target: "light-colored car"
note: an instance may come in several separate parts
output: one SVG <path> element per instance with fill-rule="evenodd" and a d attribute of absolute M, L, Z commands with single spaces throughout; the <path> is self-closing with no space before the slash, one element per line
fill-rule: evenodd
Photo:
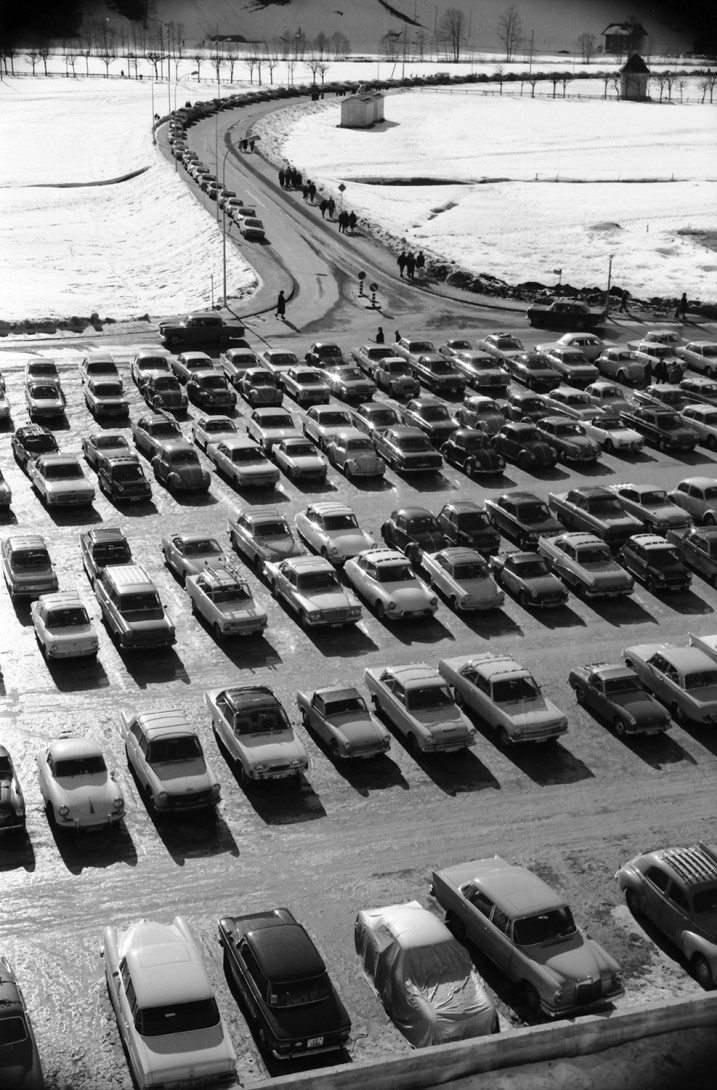
<path fill-rule="evenodd" d="M 335 627 L 357 623 L 361 618 L 362 609 L 356 600 L 340 584 L 331 563 L 323 557 L 302 556 L 289 558 L 278 563 L 265 562 L 264 570 L 274 596 L 285 603 L 296 614 L 300 624 L 305 628 L 324 627 Z"/>
<path fill-rule="evenodd" d="M 155 585 L 142 565 L 134 563 L 120 564 L 107 564 L 95 580 L 94 589 L 108 630 L 123 649 L 145 651 L 171 646 L 176 642 L 176 631 L 166 612 Z"/>
<path fill-rule="evenodd" d="M 601 597 L 616 597 L 631 594 L 634 587 L 633 577 L 613 559 L 609 546 L 599 538 L 589 533 L 576 532 L 561 534 L 552 538 L 539 538 L 538 551 L 547 561 L 552 572 L 560 577 L 569 589 L 579 597 L 590 599 Z"/>
<path fill-rule="evenodd" d="M 150 376 L 165 374 L 170 374 L 172 370 L 171 365 L 172 356 L 169 350 L 153 346 L 138 350 L 131 361 L 130 370 L 131 377 L 141 393 L 144 385 Z"/>
<path fill-rule="evenodd" d="M 377 453 L 370 438 L 357 428 L 348 428 L 334 435 L 325 448 L 326 456 L 332 464 L 343 471 L 348 479 L 368 477 L 368 478 L 383 477 L 385 470 L 385 462 Z"/>
<path fill-rule="evenodd" d="M 628 907 L 637 918 L 645 917 L 674 944 L 688 964 L 696 980 L 706 989 L 713 988 L 717 980 L 717 940 L 713 923 L 717 907 L 717 853 L 705 842 L 687 847 L 677 847 L 658 849 L 638 855 L 621 866 L 615 876 L 620 890 L 624 891 Z"/>
<path fill-rule="evenodd" d="M 647 689 L 664 702 L 675 722 L 690 723 L 700 726 L 714 726 L 717 722 L 717 661 L 697 646 L 684 647 L 661 643 L 628 646 L 622 653 L 626 664 L 633 669 Z"/>
<path fill-rule="evenodd" d="M 108 416 L 127 416 L 129 412 L 129 401 L 125 395 L 121 378 L 90 378 L 84 388 L 85 403 L 90 412 L 97 418 Z"/>
<path fill-rule="evenodd" d="M 429 584 L 443 593 L 454 611 L 482 611 L 500 608 L 504 602 L 504 592 L 497 587 L 491 576 L 487 561 L 473 549 L 457 546 L 443 549 L 434 553 L 422 553 L 421 564 L 427 575 Z"/>
<path fill-rule="evenodd" d="M 299 537 L 312 548 L 336 566 L 341 566 L 347 560 L 370 548 L 374 547 L 376 543 L 372 536 L 360 528 L 355 513 L 347 505 L 333 501 L 323 501 L 311 504 L 302 512 L 296 515 L 294 521 Z"/>
<path fill-rule="evenodd" d="M 610 378 L 616 378 L 621 384 L 634 384 L 642 381 L 644 370 L 644 362 L 640 360 L 632 349 L 623 346 L 607 348 L 597 358 L 594 362 L 600 374 Z"/>
<path fill-rule="evenodd" d="M 260 635 L 267 626 L 267 613 L 257 606 L 250 587 L 237 568 L 230 560 L 224 560 L 219 565 L 205 568 L 197 573 L 186 578 L 185 588 L 192 605 L 193 614 L 202 614 L 217 641 L 232 636 Z"/>
<path fill-rule="evenodd" d="M 364 670 L 364 683 L 371 695 L 375 709 L 384 715 L 405 738 L 408 750 L 415 757 L 422 753 L 428 755 L 451 752 L 470 747 L 475 739 L 475 729 L 457 705 L 445 680 L 437 671 L 426 663 L 421 662 L 400 666 L 374 667 Z"/>
<path fill-rule="evenodd" d="M 25 597 L 34 598 L 42 594 L 57 591 L 58 581 L 44 538 L 34 534 L 12 534 L 4 539 L 0 548 L 4 578 L 11 597 L 16 598 Z"/>
<path fill-rule="evenodd" d="M 363 698 L 355 688 L 350 687 L 331 687 L 296 693 L 296 701 L 304 726 L 316 733 L 327 746 L 332 757 L 336 759 L 368 759 L 387 752 L 390 747 L 390 734 L 368 709 Z"/>
<path fill-rule="evenodd" d="M 582 934 L 566 901 L 535 874 L 525 868 L 511 864 L 497 856 L 457 865 L 432 873 L 432 893 L 459 934 L 469 939 L 514 983 L 520 986 L 523 1001 L 533 1017 L 543 1012 L 552 1017 L 564 1016 L 606 1005 L 624 993 L 618 964 L 598 943 Z"/>
<path fill-rule="evenodd" d="M 687 375 L 687 377 L 682 378 L 679 384 L 681 390 L 689 395 L 689 401 L 713 405 L 717 405 L 717 383 L 714 379 L 709 379 L 703 376 L 697 376 Z"/>
<path fill-rule="evenodd" d="M 265 781 L 302 775 L 308 768 L 308 757 L 302 743 L 295 735 L 285 710 L 270 688 L 258 685 L 244 685 L 205 691 L 204 698 L 211 715 L 213 728 L 238 770 L 243 781 Z"/>
<path fill-rule="evenodd" d="M 24 380 L 26 384 L 37 379 L 48 380 L 59 382 L 60 378 L 58 367 L 54 360 L 41 357 L 33 357 L 26 362 L 24 370 Z"/>
<path fill-rule="evenodd" d="M 683 508 L 672 501 L 671 495 L 661 488 L 648 484 L 635 484 L 626 482 L 610 485 L 610 489 L 618 496 L 625 510 L 640 519 L 647 531 L 663 534 L 672 529 L 689 528 L 693 521 L 691 517 Z"/>
<path fill-rule="evenodd" d="M 317 405 L 310 408 L 307 412 L 302 426 L 304 434 L 321 449 L 325 449 L 332 440 L 335 435 L 348 428 L 354 426 L 354 420 L 350 411 L 346 409 L 339 409 L 331 405 Z"/>
<path fill-rule="evenodd" d="M 668 495 L 670 500 L 686 512 L 697 523 L 702 523 L 708 526 L 717 526 L 717 478 L 706 477 L 693 477 L 682 480 L 677 485 Z"/>
<path fill-rule="evenodd" d="M 216 539 L 207 534 L 188 532 L 182 532 L 161 538 L 161 549 L 166 564 L 183 583 L 188 575 L 194 575 L 208 567 L 221 567 L 226 558 L 224 551 Z"/>
<path fill-rule="evenodd" d="M 280 407 L 261 407 L 254 410 L 246 426 L 247 433 L 263 450 L 270 452 L 273 446 L 285 439 L 299 437 L 301 432 L 296 425 L 291 413 Z"/>
<path fill-rule="evenodd" d="M 236 347 L 225 350 L 220 355 L 219 362 L 227 378 L 236 387 L 241 378 L 246 371 L 262 366 L 262 362 L 256 353 L 247 345 L 243 347 Z"/>
<path fill-rule="evenodd" d="M 262 570 L 266 562 L 278 562 L 289 557 L 305 555 L 304 547 L 295 540 L 288 522 L 276 507 L 256 507 L 238 511 L 228 521 L 228 531 L 232 546 L 251 563 L 257 564 Z"/>
<path fill-rule="evenodd" d="M 673 346 L 669 344 L 665 344 L 651 340 L 645 339 L 631 344 L 637 359 L 644 365 L 649 363 L 654 372 L 655 364 L 662 363 L 670 370 L 676 365 L 682 373 L 687 369 L 684 361 L 678 357 Z"/>
<path fill-rule="evenodd" d="M 228 417 L 218 415 L 216 416 L 201 416 L 194 421 L 191 428 L 192 439 L 199 449 L 206 452 L 209 445 L 234 438 L 237 434 L 237 426 L 235 421 Z"/>
<path fill-rule="evenodd" d="M 713 451 L 717 450 L 717 406 L 702 404 L 691 404 L 684 407 L 681 412 L 682 419 L 698 433 L 700 443 Z"/>
<path fill-rule="evenodd" d="M 0 471 L 0 510 L 8 509 L 12 501 L 12 491 L 1 470 Z"/>
<path fill-rule="evenodd" d="M 589 362 L 594 362 L 608 347 L 607 343 L 593 333 L 584 332 L 568 332 L 557 338 L 555 344 L 579 350 Z"/>
<path fill-rule="evenodd" d="M 396 550 L 378 547 L 366 550 L 356 557 L 347 561 L 344 567 L 344 575 L 354 588 L 375 610 L 379 620 L 431 618 L 438 608 L 438 601 L 426 585 L 415 574 L 403 554 Z"/>
<path fill-rule="evenodd" d="M 395 358 L 392 346 L 381 344 L 373 344 L 369 343 L 362 346 L 353 348 L 350 353 L 350 357 L 354 360 L 365 373 L 373 377 L 376 369 L 382 360 L 389 358 Z"/>
<path fill-rule="evenodd" d="M 284 391 L 301 406 L 308 406 L 316 404 L 327 404 L 330 399 L 330 393 L 322 372 L 310 367 L 299 366 L 290 368 L 281 374 L 280 378 Z"/>
<path fill-rule="evenodd" d="M 504 396 L 509 382 L 509 377 L 502 363 L 498 362 L 496 358 L 488 353 L 475 350 L 463 350 L 455 353 L 451 358 L 458 371 L 462 374 L 467 385 L 475 389 L 492 388 L 500 397 Z"/>
<path fill-rule="evenodd" d="M 438 670 L 452 690 L 456 700 L 463 707 L 470 708 L 495 734 L 499 745 L 505 749 L 515 744 L 551 741 L 568 731 L 567 717 L 553 702 L 543 696 L 540 686 L 529 671 L 509 656 L 483 652 L 475 655 L 464 655 L 438 661 Z"/>
<path fill-rule="evenodd" d="M 599 380 L 586 386 L 585 393 L 597 408 L 611 415 L 616 415 L 630 407 L 630 402 L 623 387 L 614 382 L 603 379 Z"/>
<path fill-rule="evenodd" d="M 26 807 L 22 788 L 18 778 L 13 760 L 9 751 L 4 745 L 0 744 L 0 839 L 7 833 L 24 833 L 26 826 Z M 0 1073 L 2 1070 L 2 1062 L 0 1062 Z"/>
<path fill-rule="evenodd" d="M 583 388 L 596 380 L 599 375 L 599 369 L 593 364 L 588 362 L 580 350 L 567 346 L 554 344 L 552 345 L 537 345 L 537 351 L 544 352 L 554 370 L 559 374 L 564 382 Z"/>
<path fill-rule="evenodd" d="M 133 452 L 125 436 L 120 433 L 106 432 L 101 432 L 83 437 L 82 442 L 83 455 L 90 466 L 97 470 L 101 461 L 105 458 L 118 457 L 129 455 Z"/>
<path fill-rule="evenodd" d="M 299 357 L 294 353 L 283 349 L 266 349 L 259 354 L 260 362 L 264 363 L 273 371 L 280 374 L 284 373 L 290 368 L 300 365 Z"/>
<path fill-rule="evenodd" d="M 675 351 L 678 356 L 691 370 L 699 372 L 709 379 L 717 379 L 717 342 L 693 341 L 675 347 Z"/>
<path fill-rule="evenodd" d="M 279 470 L 269 462 L 264 449 L 247 436 L 237 435 L 216 443 L 210 443 L 206 450 L 207 457 L 213 462 L 218 472 L 222 474 L 235 486 L 241 488 L 274 488 L 279 480 Z"/>
<path fill-rule="evenodd" d="M 125 811 L 124 797 L 113 772 L 109 771 L 100 747 L 89 739 L 78 736 L 67 736 L 51 742 L 36 754 L 39 785 L 49 822 L 59 830 L 69 829 L 80 830 L 98 829 L 115 825 L 124 819 Z"/>
<path fill-rule="evenodd" d="M 172 707 L 139 712 L 124 708 L 120 710 L 120 733 L 124 741 L 128 763 L 135 776 L 145 803 L 155 814 L 165 814 L 216 807 L 220 801 L 221 789 L 219 781 L 206 760 L 198 733 L 182 710 Z"/>
<path fill-rule="evenodd" d="M 271 455 L 278 466 L 291 481 L 307 480 L 322 481 L 327 477 L 328 464 L 326 459 L 309 440 L 302 436 L 298 436 L 283 440 L 272 447 Z"/>
<path fill-rule="evenodd" d="M 229 1085 L 236 1077 L 236 1056 L 218 1007 L 207 972 L 186 919 L 177 915 L 169 925 L 143 919 L 122 930 L 112 927 L 104 928 L 102 950 L 108 991 L 135 1085 L 140 1090 L 158 1086 L 196 1088 L 208 1085 Z"/>
<path fill-rule="evenodd" d="M 256 241 L 263 242 L 265 239 L 265 230 L 263 222 L 255 217 L 242 216 L 237 220 L 240 233 L 244 238 L 250 241 Z"/>
<path fill-rule="evenodd" d="M 604 412 L 590 421 L 586 421 L 583 425 L 586 434 L 597 443 L 606 454 L 614 454 L 618 452 L 636 453 L 642 450 L 644 446 L 644 438 L 636 431 L 626 426 L 618 415 Z"/>
<path fill-rule="evenodd" d="M 475 350 L 485 351 L 499 360 L 505 360 L 527 352 L 526 348 L 518 338 L 511 334 L 503 332 L 498 332 L 488 335 L 476 343 Z"/>
<path fill-rule="evenodd" d="M 188 351 L 171 358 L 171 367 L 180 382 L 184 384 L 194 375 L 211 373 L 216 370 L 210 356 L 200 351 Z"/>
<path fill-rule="evenodd" d="M 78 506 L 93 504 L 95 497 L 95 489 L 85 476 L 78 456 L 57 453 L 42 455 L 33 461 L 29 470 L 29 477 L 46 506 Z"/>
<path fill-rule="evenodd" d="M 447 1042 L 484 1036 L 498 1031 L 498 1016 L 467 951 L 453 936 L 445 924 L 414 900 L 407 903 L 360 911 L 357 916 L 354 931 L 355 947 L 365 974 L 375 989 L 386 1011 L 402 1034 L 416 1048 L 438 1045 Z"/>
<path fill-rule="evenodd" d="M 344 401 L 354 403 L 361 403 L 371 400 L 375 391 L 375 385 L 358 367 L 345 363 L 339 366 L 328 367 L 322 371 L 323 376 L 330 393 Z"/>
<path fill-rule="evenodd" d="M 97 654 L 99 646 L 98 638 L 85 606 L 76 591 L 42 595 L 31 603 L 30 611 L 37 641 L 44 657 L 53 661 L 61 659 L 88 657 L 94 658 Z"/>
<path fill-rule="evenodd" d="M 372 373 L 372 377 L 378 388 L 387 392 L 390 396 L 401 399 L 419 396 L 420 384 L 413 374 L 408 361 L 401 357 L 389 356 L 379 362 Z"/>
<path fill-rule="evenodd" d="M 642 339 L 644 341 L 668 346 L 675 350 L 684 343 L 684 339 L 677 331 L 663 328 L 659 328 L 646 331 Z"/>
<path fill-rule="evenodd" d="M 561 385 L 555 389 L 542 395 L 543 400 L 551 412 L 558 412 L 582 422 L 592 420 L 600 413 L 600 409 L 594 402 L 588 392 L 578 391 L 567 386 Z"/>
<path fill-rule="evenodd" d="M 0 382 L 0 418 L 5 420 L 9 418 L 11 414 L 11 406 L 6 394 L 3 382 Z"/>
<path fill-rule="evenodd" d="M 104 525 L 80 533 L 80 549 L 84 568 L 92 586 L 108 564 L 126 564 L 132 562 L 132 555 L 130 545 L 121 529 L 117 527 L 111 527 Z"/>
<path fill-rule="evenodd" d="M 7 958 L 0 956 L 0 1038 L 3 1043 L 0 1059 L 0 1076 L 3 1086 L 26 1090 L 44 1090 L 45 1084 L 35 1036 L 21 988 Z"/>
<path fill-rule="evenodd" d="M 64 416 L 66 409 L 66 397 L 59 382 L 39 379 L 28 382 L 25 388 L 25 397 L 28 414 L 31 420 L 41 417 L 57 417 Z"/>
<path fill-rule="evenodd" d="M 462 405 L 455 414 L 455 419 L 463 427 L 485 431 L 488 435 L 495 435 L 506 423 L 505 416 L 498 403 L 495 399 L 482 395 L 473 394 L 465 398 Z"/>

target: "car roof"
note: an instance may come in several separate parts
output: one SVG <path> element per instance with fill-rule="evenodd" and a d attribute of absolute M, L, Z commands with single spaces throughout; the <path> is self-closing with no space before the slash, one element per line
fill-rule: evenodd
<path fill-rule="evenodd" d="M 631 541 L 637 543 L 646 548 L 667 548 L 674 551 L 675 546 L 664 538 L 658 535 L 648 533 L 632 535 L 627 544 Z"/>
<path fill-rule="evenodd" d="M 497 499 L 509 499 L 513 501 L 524 502 L 529 502 L 533 503 L 538 502 L 542 503 L 546 502 L 542 498 L 531 492 L 522 490 L 518 490 L 503 494 Z"/>
<path fill-rule="evenodd" d="M 655 857 L 668 869 L 688 886 L 692 886 L 717 880 L 717 855 L 704 841 L 689 847 L 666 848 L 657 850 L 648 854 L 648 858 Z"/>
<path fill-rule="evenodd" d="M 326 558 L 319 556 L 308 556 L 301 556 L 289 557 L 282 561 L 282 565 L 286 565 L 299 573 L 322 571 L 321 572 L 329 571 L 333 572 L 333 566 Z"/>
<path fill-rule="evenodd" d="M 35 534 L 12 534 L 6 540 L 7 544 L 13 551 L 29 549 L 47 549 L 45 540 L 41 535 Z"/>
<path fill-rule="evenodd" d="M 417 517 L 422 517 L 429 516 L 433 518 L 435 517 L 429 509 L 419 506 L 404 506 L 392 512 L 392 517 L 403 516 L 410 519 Z"/>
<path fill-rule="evenodd" d="M 542 423 L 543 424 L 549 422 L 553 424 L 568 424 L 572 426 L 579 425 L 579 422 L 571 417 L 570 417 L 557 414 L 544 417 L 539 421 L 538 426 Z"/>
<path fill-rule="evenodd" d="M 524 674 L 529 672 L 513 659 L 506 655 L 495 655 L 489 652 L 485 652 L 474 656 L 465 656 L 465 662 L 480 671 L 483 676 L 487 678 L 503 675 Z M 536 553 L 531 554 L 534 558 Z"/>
<path fill-rule="evenodd" d="M 443 509 L 447 508 L 456 513 L 461 513 L 477 511 L 483 513 L 483 508 L 474 502 L 469 500 L 448 500 L 444 505 Z"/>
<path fill-rule="evenodd" d="M 397 550 L 378 546 L 379 547 L 362 550 L 361 555 L 365 556 L 370 559 L 372 563 L 380 564 L 383 563 L 393 563 L 400 561 L 404 563 L 408 563 L 405 556 Z"/>
<path fill-rule="evenodd" d="M 485 564 L 485 559 L 475 549 L 467 547 L 455 546 L 440 550 L 440 554 L 454 564 L 462 562 L 474 562 L 479 561 Z"/>
<path fill-rule="evenodd" d="M 65 591 L 41 595 L 38 599 L 38 603 L 49 609 L 73 606 L 83 606 L 84 604 L 78 592 L 74 591 Z"/>
<path fill-rule="evenodd" d="M 378 908 L 364 911 L 365 916 L 370 917 L 371 926 L 375 929 L 386 928 L 402 950 L 418 949 L 428 947 L 434 947 L 448 942 L 455 942 L 445 923 L 415 901 Z"/>
<path fill-rule="evenodd" d="M 445 687 L 446 683 L 444 679 L 435 668 L 424 662 L 388 667 L 389 672 L 404 684 L 405 688 L 436 687 Z"/>
<path fill-rule="evenodd" d="M 146 735 L 153 738 L 165 733 L 169 734 L 188 733 L 196 734 L 195 730 L 191 725 L 186 715 L 181 709 L 169 708 L 137 713 L 136 718 L 140 723 Z"/>
<path fill-rule="evenodd" d="M 71 759 L 76 757 L 97 756 L 102 756 L 102 751 L 96 743 L 84 737 L 78 736 L 57 739 L 49 743 L 48 749 L 55 760 Z"/>
<path fill-rule="evenodd" d="M 474 884 L 478 885 L 500 908 L 513 918 L 536 914 L 565 906 L 565 901 L 538 876 L 525 868 L 511 864 L 497 856 L 490 859 L 483 859 L 467 865 L 472 871 Z"/>
<path fill-rule="evenodd" d="M 581 545 L 586 544 L 593 545 L 604 545 L 605 543 L 595 535 L 588 533 L 578 531 L 576 532 L 567 532 L 557 535 L 554 540 L 562 540 L 574 545 Z"/>
<path fill-rule="evenodd" d="M 87 538 L 97 544 L 103 544 L 120 542 L 124 542 L 127 540 L 125 535 L 119 527 L 97 527 L 87 531 Z"/>
<path fill-rule="evenodd" d="M 325 963 L 303 926 L 295 922 L 291 923 L 278 920 L 274 923 L 250 930 L 247 934 L 247 939 L 264 975 L 270 982 L 285 982 L 320 976 L 326 972 Z"/>
<path fill-rule="evenodd" d="M 588 673 L 600 674 L 598 675 L 605 680 L 621 678 L 628 678 L 633 681 L 636 677 L 635 672 L 630 668 L 626 666 L 618 664 L 596 663 L 587 664 L 584 668 Z"/>
<path fill-rule="evenodd" d="M 125 954 L 138 1004 L 142 1008 L 161 1006 L 168 1003 L 188 1002 L 213 998 L 213 993 L 206 970 L 193 944 L 188 942 L 174 925 L 166 925 L 147 920 L 141 920 L 134 924 L 125 934 L 130 934 L 135 945 Z"/>
<path fill-rule="evenodd" d="M 696 476 L 683 479 L 679 484 L 687 484 L 704 489 L 711 487 L 717 487 L 717 479 L 715 478 L 704 476 Z"/>
<path fill-rule="evenodd" d="M 346 504 L 335 501 L 319 501 L 308 505 L 307 509 L 312 509 L 316 512 L 322 515 L 335 514 L 353 514 L 352 509 Z"/>

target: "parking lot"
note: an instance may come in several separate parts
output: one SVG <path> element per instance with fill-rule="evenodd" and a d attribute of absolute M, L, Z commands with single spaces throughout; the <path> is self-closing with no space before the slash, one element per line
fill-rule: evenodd
<path fill-rule="evenodd" d="M 643 642 L 686 642 L 687 633 L 714 633 L 717 592 L 696 575 L 689 592 L 652 595 L 637 583 L 632 597 L 588 603 L 571 595 L 565 609 L 526 610 L 508 595 L 500 611 L 458 615 L 442 600 L 434 620 L 383 624 L 366 605 L 357 627 L 310 632 L 301 629 L 252 569 L 245 574 L 269 622 L 264 636 L 218 643 L 192 614 L 185 591 L 163 564 L 159 540 L 170 532 L 202 530 L 228 545 L 226 518 L 240 507 L 271 503 L 290 520 L 315 498 L 341 499 L 353 508 L 361 526 L 379 542 L 384 519 L 405 503 L 437 511 L 449 497 L 481 500 L 520 487 L 541 496 L 581 483 L 649 482 L 670 488 L 689 475 L 716 475 L 717 459 L 703 447 L 678 458 L 647 448 L 632 458 L 605 454 L 595 466 L 530 473 L 508 464 L 504 474 L 474 482 L 453 468 L 407 481 L 389 469 L 383 481 L 349 482 L 332 467 L 325 485 L 297 486 L 282 476 L 276 491 L 241 494 L 214 473 L 206 496 L 173 496 L 153 481 L 153 501 L 119 510 L 99 493 L 91 509 L 52 513 L 43 507 L 11 454 L 10 435 L 25 419 L 22 368 L 27 353 L 3 346 L 0 359 L 14 418 L 0 435 L 0 465 L 13 491 L 12 511 L 1 531 L 32 530 L 45 536 L 63 590 L 77 587 L 97 627 L 101 647 L 96 665 L 47 666 L 37 649 L 27 603 L 12 604 L 6 590 L 1 640 L 3 739 L 17 762 L 28 805 L 27 839 L 0 842 L 8 930 L 5 947 L 23 986 L 50 1086 L 129 1088 L 131 1083 L 104 984 L 99 948 L 104 925 L 186 914 L 198 937 L 239 1057 L 239 1073 L 246 1084 L 267 1070 L 223 972 L 216 919 L 285 903 L 316 938 L 353 1020 L 349 1057 L 361 1060 L 408 1049 L 360 973 L 353 947 L 353 922 L 358 909 L 416 899 L 440 912 L 428 895 L 431 869 L 495 853 L 532 868 L 567 897 L 578 923 L 621 962 L 626 988 L 620 1007 L 663 996 L 699 994 L 699 987 L 655 933 L 647 936 L 622 903 L 612 877 L 619 864 L 642 849 L 714 838 L 717 738 L 713 729 L 673 726 L 667 735 L 621 740 L 579 707 L 566 681 L 570 667 L 593 661 L 620 661 L 623 647 Z M 470 751 L 431 758 L 411 757 L 397 734 L 387 755 L 365 763 L 336 762 L 298 721 L 294 694 L 325 684 L 361 685 L 365 667 L 437 660 L 479 650 L 508 652 L 529 669 L 569 720 L 569 731 L 555 745 L 502 751 L 481 727 Z M 201 731 L 207 753 L 222 783 L 222 803 L 215 823 L 194 818 L 164 823 L 148 814 L 127 765 L 118 727 L 121 706 L 138 710 L 182 706 Z M 216 744 L 203 698 L 203 690 L 251 680 L 269 685 L 281 699 L 310 755 L 309 771 L 299 782 L 242 787 Z M 104 627 L 79 555 L 79 532 L 99 523 L 121 526 L 155 582 L 178 633 L 174 649 L 144 654 L 120 653 Z M 53 835 L 42 809 L 33 756 L 42 745 L 67 729 L 99 741 L 123 785 L 128 817 L 118 837 Z M 68 399 L 67 424 L 54 428 L 62 451 L 79 452 L 82 436 L 99 429 L 84 406 L 77 365 L 91 342 L 46 342 L 33 349 L 57 359 Z M 497 1000 L 503 1027 L 524 1024 L 528 1015 L 501 976 L 478 956 L 477 962 Z M 133 421 L 146 409 L 128 375 L 132 343 L 108 346 L 125 381 Z M 347 350 L 370 339 L 368 329 L 322 331 Z M 303 356 L 314 337 L 303 334 L 271 342 Z M 444 316 L 440 328 L 410 330 L 439 342 L 453 332 Z M 514 328 L 528 345 L 549 339 L 544 332 Z M 483 334 L 463 321 L 456 333 L 476 339 Z M 197 411 L 179 417 L 185 436 Z M 303 414 L 287 401 L 297 422 Z"/>

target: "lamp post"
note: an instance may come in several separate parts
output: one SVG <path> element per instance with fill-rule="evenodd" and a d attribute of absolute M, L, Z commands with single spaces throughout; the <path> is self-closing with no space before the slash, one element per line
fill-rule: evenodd
<path fill-rule="evenodd" d="M 605 308 L 605 312 L 607 316 L 609 309 L 612 265 L 614 254 L 610 254 L 609 257 L 608 269 L 607 286 Z"/>
<path fill-rule="evenodd" d="M 222 297 L 224 308 L 227 304 L 227 243 L 226 220 L 226 205 L 224 200 L 222 206 L 222 258 L 223 292 Z M 225 172 L 227 159 L 230 153 L 236 146 L 235 144 L 230 144 L 225 152 L 222 163 L 221 175 L 222 193 L 225 188 Z M 219 203 L 217 199 L 217 208 Z"/>

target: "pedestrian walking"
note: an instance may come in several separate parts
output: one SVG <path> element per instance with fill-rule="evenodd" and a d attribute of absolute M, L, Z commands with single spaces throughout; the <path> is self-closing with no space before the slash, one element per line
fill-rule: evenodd
<path fill-rule="evenodd" d="M 300 188 L 303 183 L 303 177 L 301 172 L 296 169 L 294 173 L 294 184 L 296 188 Z"/>
<path fill-rule="evenodd" d="M 328 201 L 327 207 L 329 214 L 330 219 L 333 219 L 336 205 L 335 206 L 335 201 L 332 196 Z"/>
<path fill-rule="evenodd" d="M 381 326 L 379 326 L 377 331 L 375 340 L 377 344 L 381 344 L 381 345 L 385 343 L 384 334 L 383 330 Z"/>
<path fill-rule="evenodd" d="M 404 271 L 406 264 L 407 259 L 404 251 L 402 251 L 397 259 L 398 268 L 399 266 L 400 276 L 403 278 Z"/>
<path fill-rule="evenodd" d="M 409 252 L 406 257 L 406 271 L 408 279 L 413 280 L 415 272 L 415 258 L 412 252 Z"/>
<path fill-rule="evenodd" d="M 352 233 L 354 233 L 357 223 L 357 218 L 356 214 L 353 210 L 349 213 L 348 222 L 349 228 Z"/>
<path fill-rule="evenodd" d="M 312 181 L 309 185 L 309 196 L 312 204 L 314 203 L 317 191 L 316 186 Z"/>
<path fill-rule="evenodd" d="M 650 385 L 652 381 L 653 375 L 651 363 L 649 361 L 644 364 L 642 378 L 643 382 L 646 387 Z"/>
<path fill-rule="evenodd" d="M 328 202 L 325 198 L 320 201 L 319 207 L 322 215 L 322 219 L 325 219 L 325 214 L 328 206 Z"/>
<path fill-rule="evenodd" d="M 621 294 L 621 301 L 619 309 L 620 312 L 628 312 L 628 302 L 630 294 L 625 288 Z"/>
<path fill-rule="evenodd" d="M 674 362 L 670 368 L 668 377 L 671 384 L 679 384 L 682 378 L 682 369 L 679 363 Z"/>
<path fill-rule="evenodd" d="M 675 318 L 684 321 L 686 320 L 688 304 L 686 293 L 684 291 L 676 307 Z"/>
<path fill-rule="evenodd" d="M 309 189 L 309 188 L 305 183 L 302 187 L 302 195 L 304 200 L 306 201 L 308 197 Z"/>
<path fill-rule="evenodd" d="M 425 265 L 425 260 L 423 252 L 419 250 L 419 252 L 416 256 L 416 268 L 419 274 L 422 274 L 423 269 Z"/>
<path fill-rule="evenodd" d="M 394 339 L 395 343 L 396 343 L 400 342 L 401 338 L 401 337 L 400 333 L 398 329 L 395 330 Z"/>
<path fill-rule="evenodd" d="M 250 152 L 254 152 L 257 139 L 256 137 L 251 137 L 249 140 L 249 148 Z"/>
<path fill-rule="evenodd" d="M 242 139 L 240 142 L 240 146 L 242 151 L 246 152 L 248 148 L 248 143 L 247 139 Z"/>
<path fill-rule="evenodd" d="M 667 367 L 665 362 L 663 359 L 659 359 L 655 365 L 654 372 L 655 380 L 657 384 L 666 383 L 667 379 Z"/>
<path fill-rule="evenodd" d="M 285 182 L 285 174 L 283 169 L 280 169 L 278 175 L 281 188 L 284 188 Z"/>
<path fill-rule="evenodd" d="M 348 213 L 345 211 L 341 211 L 339 218 L 339 233 L 346 233 L 347 228 L 348 224 Z"/>
<path fill-rule="evenodd" d="M 277 301 L 275 317 L 285 319 L 286 303 L 284 292 L 282 289 L 279 293 Z"/>

